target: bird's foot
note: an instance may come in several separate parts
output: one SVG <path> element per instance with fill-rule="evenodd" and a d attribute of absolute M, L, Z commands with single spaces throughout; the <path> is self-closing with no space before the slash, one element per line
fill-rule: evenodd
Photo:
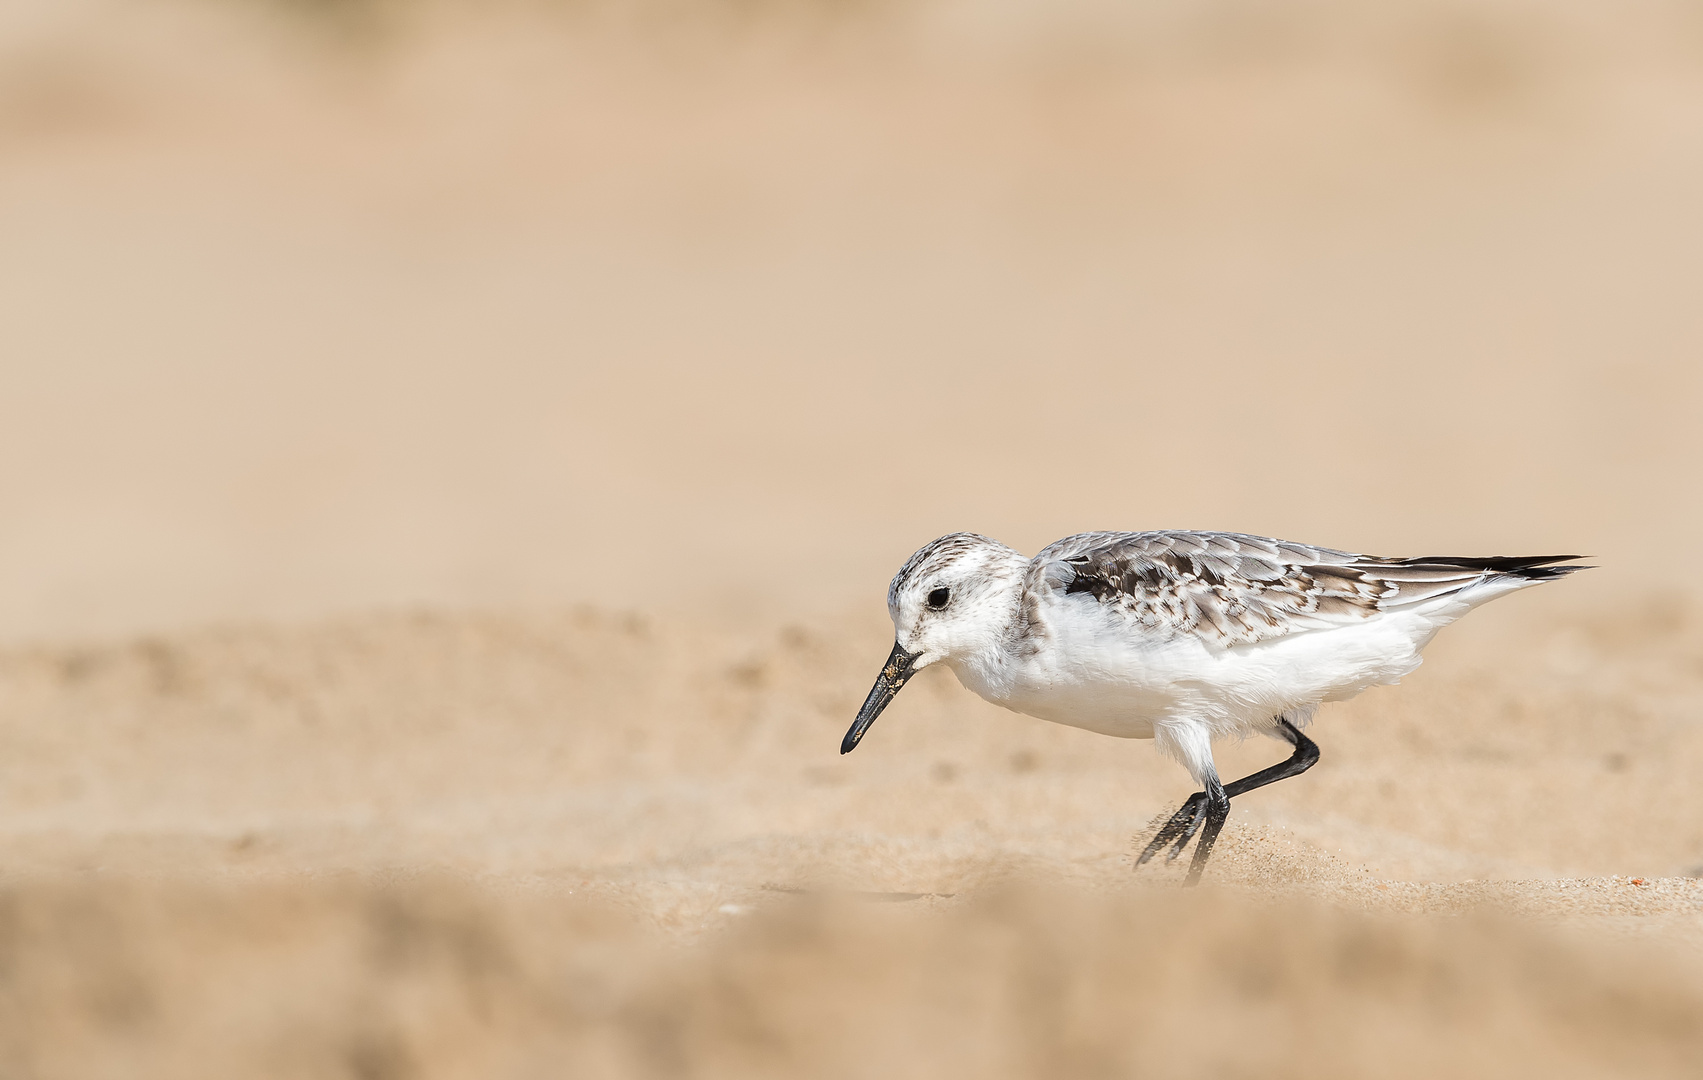
<path fill-rule="evenodd" d="M 1179 809 L 1160 828 L 1136 860 L 1137 867 L 1144 864 L 1169 845 L 1170 849 L 1165 860 L 1167 864 L 1175 861 L 1206 820 L 1208 805 L 1208 794 L 1203 791 L 1191 795 Z"/>
<path fill-rule="evenodd" d="M 1184 882 L 1185 886 L 1192 886 L 1198 883 L 1216 840 L 1227 819 L 1230 804 L 1222 789 L 1215 787 L 1210 792 L 1204 791 L 1193 794 L 1157 832 L 1136 861 L 1138 867 L 1169 846 L 1165 863 L 1173 863 L 1198 832 L 1200 839 Z"/>

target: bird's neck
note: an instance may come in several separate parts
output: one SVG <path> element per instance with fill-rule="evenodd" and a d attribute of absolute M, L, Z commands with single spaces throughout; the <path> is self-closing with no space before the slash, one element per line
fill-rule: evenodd
<path fill-rule="evenodd" d="M 1000 702 L 1009 696 L 1014 682 L 1019 640 L 1021 635 L 1020 616 L 1023 587 L 1021 576 L 1014 576 L 1008 587 L 983 601 L 988 607 L 981 622 L 987 631 L 971 646 L 945 661 L 965 686 L 989 701 Z"/>

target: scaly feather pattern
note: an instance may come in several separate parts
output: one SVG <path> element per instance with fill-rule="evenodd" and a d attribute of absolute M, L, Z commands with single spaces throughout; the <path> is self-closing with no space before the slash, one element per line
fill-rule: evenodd
<path fill-rule="evenodd" d="M 1545 581 L 1584 567 L 1551 565 L 1577 556 L 1464 558 L 1450 557 L 1382 558 L 1237 533 L 1181 531 L 1087 533 L 1068 537 L 1043 549 L 1028 565 L 1028 591 L 1054 590 L 1065 595 L 1084 594 L 1120 610 L 1150 636 L 1161 639 L 1192 635 L 1219 646 L 1249 644 L 1306 630 L 1342 624 L 1447 596 L 1500 577 Z"/>

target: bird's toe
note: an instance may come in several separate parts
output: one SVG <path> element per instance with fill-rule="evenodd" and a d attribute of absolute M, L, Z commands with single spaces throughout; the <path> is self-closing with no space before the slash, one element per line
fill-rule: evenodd
<path fill-rule="evenodd" d="M 1167 854 L 1166 863 L 1172 862 L 1198 830 L 1202 821 L 1206 805 L 1206 794 L 1198 791 L 1188 799 L 1159 829 L 1136 860 L 1137 867 L 1144 864 L 1175 841 L 1175 847 Z"/>

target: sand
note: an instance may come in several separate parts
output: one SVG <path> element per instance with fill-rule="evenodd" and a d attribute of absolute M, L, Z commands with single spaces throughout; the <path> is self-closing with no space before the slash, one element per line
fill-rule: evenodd
<path fill-rule="evenodd" d="M 1699 592 L 1703 223 L 1703 30 L 1684 4 L 1100 5 L 382 5 L 285 7 L 61 2 L 13 6 L 0 21 L 0 1072 L 7 1076 L 1692 1076 L 1703 1046 L 1703 592 Z M 937 533 L 970 527 L 1030 550 L 1073 530 L 1222 527 L 1386 554 L 1584 551 L 1599 569 L 1497 602 L 1441 635 L 1414 676 L 1320 713 L 1314 771 L 1238 800 L 1201 890 L 1180 889 L 1181 867 L 1132 867 L 1132 852 L 1191 787 L 1151 746 L 1043 724 L 986 706 L 940 670 L 919 675 L 849 757 L 835 751 L 891 641 L 883 590 L 904 556 Z M 1219 749 L 1226 776 L 1264 767 L 1284 749 L 1261 739 Z"/>

